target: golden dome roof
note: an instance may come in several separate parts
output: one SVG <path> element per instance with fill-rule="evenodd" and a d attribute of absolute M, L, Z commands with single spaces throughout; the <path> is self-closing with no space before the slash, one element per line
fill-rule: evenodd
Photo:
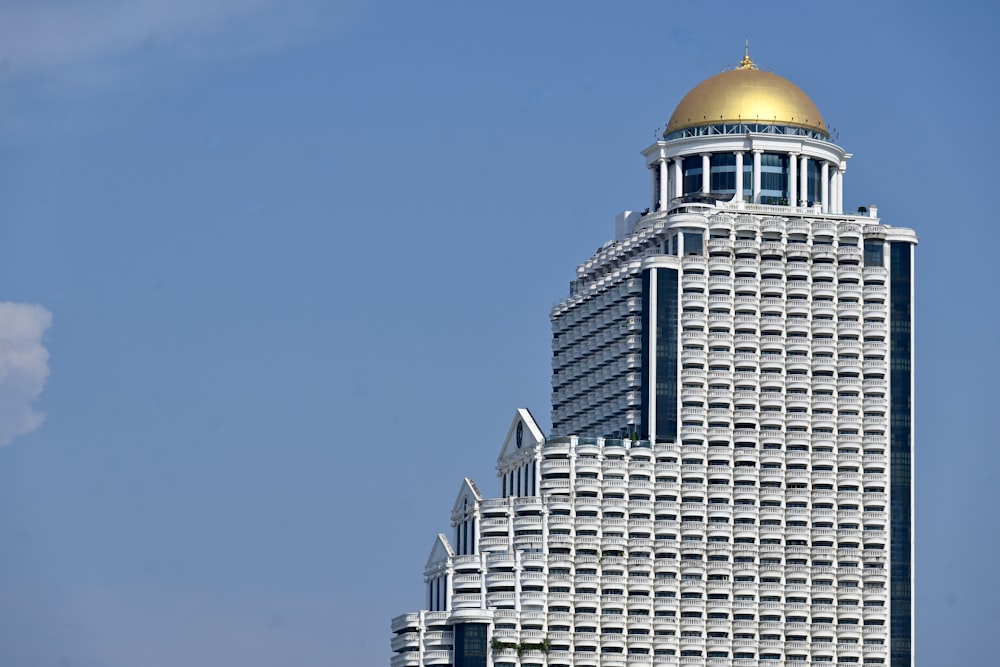
<path fill-rule="evenodd" d="M 803 91 L 791 82 L 773 73 L 759 70 L 747 54 L 738 67 L 711 77 L 695 87 L 679 103 L 669 121 L 664 135 L 695 126 L 729 123 L 764 123 L 802 127 L 828 135 L 827 127 L 817 107 Z"/>

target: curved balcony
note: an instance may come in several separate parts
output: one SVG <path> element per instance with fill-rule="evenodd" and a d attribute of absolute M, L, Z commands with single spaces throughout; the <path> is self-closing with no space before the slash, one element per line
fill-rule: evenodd
<path fill-rule="evenodd" d="M 653 637 L 648 634 L 643 635 L 639 634 L 628 634 L 626 640 L 627 644 L 630 649 L 637 648 L 651 649 Z M 629 617 L 632 618 L 640 619 L 645 617 Z M 630 629 L 632 629 L 630 623 Z"/>
<path fill-rule="evenodd" d="M 645 491 L 652 492 L 654 487 L 652 482 L 648 479 L 642 479 L 635 477 L 631 477 L 628 481 L 628 489 L 630 492 L 639 491 Z"/>
<path fill-rule="evenodd" d="M 681 296 L 681 304 L 686 315 L 701 310 L 703 311 L 707 306 L 708 301 L 704 293 L 684 291 Z"/>
<path fill-rule="evenodd" d="M 488 591 L 486 595 L 486 603 L 488 607 L 513 607 L 517 596 L 515 592 L 511 591 L 498 591 L 496 592 Z"/>
<path fill-rule="evenodd" d="M 823 249 L 823 246 L 818 246 L 814 252 L 814 262 L 811 268 L 811 274 L 814 280 L 819 279 L 835 280 L 837 273 L 837 269 L 832 260 L 836 258 L 831 251 Z"/>
<path fill-rule="evenodd" d="M 708 260 L 708 265 L 710 270 L 710 274 L 724 274 L 728 275 L 732 270 L 733 262 L 732 258 L 723 257 L 710 257 Z"/>
<path fill-rule="evenodd" d="M 623 532 L 627 526 L 627 519 L 609 516 L 605 516 L 601 518 L 601 526 L 604 531 Z M 605 511 L 616 509 L 623 509 L 626 507 L 624 499 L 618 499 L 610 498 L 605 500 Z"/>
<path fill-rule="evenodd" d="M 490 518 L 482 518 L 480 526 L 482 537 L 502 537 L 508 535 L 509 525 L 509 519 L 505 517 L 494 517 Z"/>
<path fill-rule="evenodd" d="M 779 273 L 767 270 L 766 267 L 762 266 L 762 274 L 760 284 L 762 293 L 780 296 L 784 288 L 785 283 L 783 276 Z M 781 264 L 779 261 L 775 263 Z"/>
<path fill-rule="evenodd" d="M 634 537 L 628 539 L 628 548 L 631 550 L 640 550 L 651 549 L 655 546 L 654 541 L 651 537 Z"/>
<path fill-rule="evenodd" d="M 863 362 L 863 368 L 866 375 L 876 374 L 879 375 L 884 375 L 887 370 L 887 360 L 882 356 L 877 357 L 866 357 Z"/>
<path fill-rule="evenodd" d="M 858 377 L 842 376 L 838 378 L 837 377 L 836 386 L 839 392 L 849 391 L 855 393 L 861 393 L 863 386 L 863 380 Z"/>
<path fill-rule="evenodd" d="M 713 480 L 724 480 L 725 485 L 730 480 L 733 472 L 733 467 L 730 465 L 723 465 L 712 465 L 708 467 L 709 486 L 713 486 Z"/>
<path fill-rule="evenodd" d="M 835 323 L 831 320 L 813 320 L 811 326 L 810 330 L 813 337 L 816 338 L 831 337 L 835 335 L 837 330 Z"/>
<path fill-rule="evenodd" d="M 863 275 L 862 267 L 854 264 L 841 264 L 837 269 L 838 280 L 843 283 L 845 281 L 860 283 L 862 281 Z"/>
<path fill-rule="evenodd" d="M 597 667 L 600 663 L 600 656 L 596 651 L 596 634 L 593 643 L 581 643 L 579 639 L 576 640 L 574 650 L 572 654 L 572 664 L 581 667 Z M 513 657 L 516 659 L 516 652 Z M 515 659 L 509 662 L 515 662 Z M 551 651 L 550 653 L 550 661 L 551 659 Z M 498 658 L 494 657 L 495 661 Z"/>
<path fill-rule="evenodd" d="M 862 333 L 862 326 L 859 321 L 842 320 L 837 322 L 837 330 L 838 336 L 856 336 L 860 337 Z"/>
<path fill-rule="evenodd" d="M 735 279 L 735 286 L 737 299 L 743 297 L 756 299 L 760 285 L 760 279 L 755 277 L 751 278 L 741 277 Z"/>
<path fill-rule="evenodd" d="M 862 367 L 862 363 L 859 359 L 840 357 L 836 363 L 838 372 L 843 376 L 856 376 L 860 374 Z"/>
<path fill-rule="evenodd" d="M 837 308 L 836 314 L 838 318 L 842 318 L 861 319 L 863 315 L 863 311 L 859 302 L 841 302 Z"/>
<path fill-rule="evenodd" d="M 390 667 L 418 667 L 421 663 L 421 654 L 418 652 L 403 652 L 392 656 L 390 662 Z"/>
<path fill-rule="evenodd" d="M 390 645 L 392 652 L 419 651 L 421 642 L 420 635 L 418 631 L 399 633 L 391 639 Z"/>
<path fill-rule="evenodd" d="M 833 304 L 833 301 L 813 301 L 810 309 L 808 304 L 806 304 L 807 312 L 815 319 L 821 320 L 825 319 L 828 320 L 833 319 L 836 315 L 836 310 Z"/>
<path fill-rule="evenodd" d="M 707 277 L 702 273 L 690 273 L 686 272 L 682 274 L 682 283 L 685 288 L 693 286 L 703 286 L 707 284 Z"/>
<path fill-rule="evenodd" d="M 888 315 L 887 304 L 880 302 L 866 302 L 863 307 L 863 311 L 865 319 L 885 320 Z"/>
<path fill-rule="evenodd" d="M 734 280 L 732 275 L 713 275 L 715 274 L 709 276 L 708 281 L 709 292 L 732 292 L 734 285 Z M 723 266 L 720 264 L 713 267 L 713 271 Z"/>
<path fill-rule="evenodd" d="M 830 301 L 837 297 L 837 290 L 833 282 L 814 282 L 812 285 L 811 294 L 814 301 Z"/>
<path fill-rule="evenodd" d="M 786 338 L 781 334 L 771 334 L 759 336 L 748 334 L 738 334 L 736 343 L 740 347 L 751 347 L 756 344 L 763 351 L 770 351 L 779 354 L 783 354 L 786 344 Z M 798 339 L 788 339 L 787 342 L 791 343 Z"/>
<path fill-rule="evenodd" d="M 601 480 L 602 487 L 606 493 L 611 491 L 611 495 L 607 495 L 604 499 L 606 505 L 608 500 L 614 500 L 615 498 L 614 493 L 617 492 L 622 494 L 626 491 L 627 485 L 627 481 L 622 478 L 617 478 L 606 474 L 605 478 Z M 623 466 L 621 474 L 624 475 L 625 470 Z"/>
<path fill-rule="evenodd" d="M 860 262 L 863 256 L 863 251 L 858 245 L 840 245 L 837 249 L 837 253 L 838 261 L 843 262 Z M 842 234 L 845 230 L 841 230 Z"/>
<path fill-rule="evenodd" d="M 888 292 L 884 285 L 865 285 L 862 291 L 865 305 L 884 305 L 886 302 Z"/>
<path fill-rule="evenodd" d="M 570 468 L 568 459 L 545 459 L 540 463 L 541 473 L 544 475 L 550 473 L 569 473 Z"/>
<path fill-rule="evenodd" d="M 842 282 L 837 287 L 837 297 L 839 300 L 860 301 L 864 296 L 864 291 L 862 286 L 858 283 Z"/>
<path fill-rule="evenodd" d="M 800 280 L 788 280 L 786 287 L 785 292 L 789 298 L 807 298 L 812 294 L 812 289 L 808 281 Z"/>
<path fill-rule="evenodd" d="M 602 462 L 595 458 L 590 458 L 578 457 L 575 462 L 575 472 L 577 475 L 584 474 L 600 474 L 602 471 Z M 543 466 L 543 475 L 545 471 Z"/>

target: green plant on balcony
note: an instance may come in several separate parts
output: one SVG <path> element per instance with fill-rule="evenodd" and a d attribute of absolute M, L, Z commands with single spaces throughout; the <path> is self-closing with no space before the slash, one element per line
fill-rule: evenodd
<path fill-rule="evenodd" d="M 520 641 L 522 642 L 505 642 L 497 638 L 491 639 L 491 648 L 494 653 L 498 653 L 508 649 L 515 650 L 519 658 L 523 656 L 526 651 L 536 650 L 548 654 L 551 648 L 551 642 L 547 637 L 540 642 L 535 643 Z"/>

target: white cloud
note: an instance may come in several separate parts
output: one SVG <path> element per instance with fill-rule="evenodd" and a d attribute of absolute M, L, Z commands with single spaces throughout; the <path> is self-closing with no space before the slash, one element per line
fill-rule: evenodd
<path fill-rule="evenodd" d="M 248 30 L 261 39 L 273 39 L 275 31 L 282 29 L 282 20 L 297 14 L 304 4 L 290 0 L 0 0 L 0 64 L 9 74 L 22 75 L 76 67 L 87 67 L 138 52 L 145 48 L 177 45 L 186 40 L 208 37 L 235 27 L 235 31 Z M 253 30 L 247 27 L 246 22 L 255 23 Z"/>
<path fill-rule="evenodd" d="M 31 404 L 41 393 L 49 373 L 48 362 L 48 352 L 42 342 L 42 336 L 51 324 L 52 316 L 45 308 L 37 305 L 0 302 L 0 447 L 9 444 L 14 437 L 33 431 L 43 422 L 43 415 L 34 411 Z"/>

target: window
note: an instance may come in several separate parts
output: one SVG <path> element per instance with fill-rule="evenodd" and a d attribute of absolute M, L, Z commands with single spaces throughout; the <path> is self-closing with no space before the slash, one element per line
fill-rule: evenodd
<path fill-rule="evenodd" d="M 684 232 L 683 235 L 684 255 L 703 255 L 703 232 Z"/>
<path fill-rule="evenodd" d="M 866 240 L 864 246 L 864 266 L 884 266 L 884 243 L 880 240 Z"/>

